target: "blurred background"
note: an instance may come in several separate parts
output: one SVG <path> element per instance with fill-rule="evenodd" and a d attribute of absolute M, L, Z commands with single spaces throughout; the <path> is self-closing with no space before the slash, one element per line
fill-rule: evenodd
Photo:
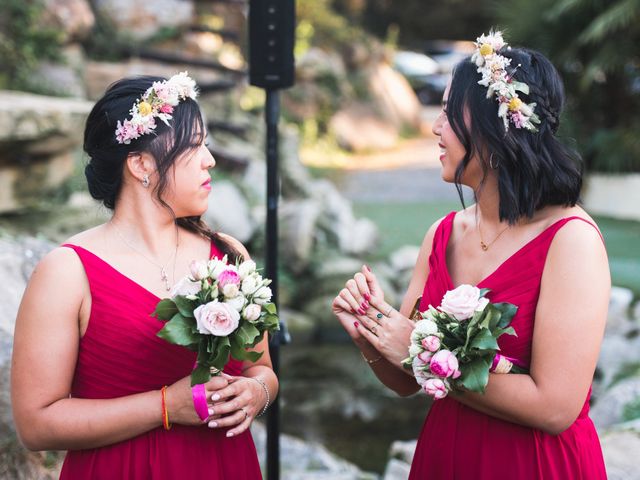
<path fill-rule="evenodd" d="M 583 204 L 599 223 L 606 240 L 614 285 L 606 334 L 594 384 L 592 415 L 600 434 L 611 479 L 640 479 L 636 452 L 640 451 L 640 140 L 640 3 L 636 0 L 403 0 L 297 0 L 296 85 L 282 93 L 280 160 L 282 187 L 280 218 L 280 310 L 291 331 L 292 343 L 281 349 L 282 451 L 283 479 L 404 479 L 429 402 L 423 395 L 402 399 L 381 387 L 329 311 L 332 299 L 348 278 L 366 262 L 380 277 L 391 303 L 399 306 L 426 229 L 436 220 L 461 205 L 454 187 L 440 181 L 437 141 L 430 130 L 452 67 L 471 52 L 471 41 L 494 26 L 505 31 L 507 42 L 540 50 L 552 60 L 563 76 L 568 98 L 559 136 L 582 153 L 587 168 Z M 115 79 L 137 74 L 171 75 L 186 69 L 197 80 L 216 159 L 207 223 L 242 240 L 257 261 L 263 257 L 266 179 L 263 118 L 264 91 L 247 85 L 247 2 L 240 0 L 157 0 L 149 3 L 124 0 L 0 0 L 0 278 L 0 478 L 57 478 L 62 452 L 27 453 L 16 440 L 9 399 L 9 372 L 14 319 L 28 277 L 40 257 L 74 233 L 105 221 L 110 215 L 87 194 L 83 171 L 86 159 L 81 150 L 83 123 L 93 103 Z M 264 456 L 264 427 L 258 422 L 253 429 L 260 454 Z"/>

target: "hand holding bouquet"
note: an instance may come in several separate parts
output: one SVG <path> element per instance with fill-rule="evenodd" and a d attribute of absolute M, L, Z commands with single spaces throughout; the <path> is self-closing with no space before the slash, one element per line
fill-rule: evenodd
<path fill-rule="evenodd" d="M 193 261 L 190 266 L 191 274 L 181 279 L 171 291 L 171 298 L 161 300 L 152 315 L 167 322 L 157 335 L 170 343 L 177 344 L 198 352 L 197 363 L 191 377 L 191 385 L 204 383 L 221 372 L 231 355 L 234 359 L 256 361 L 263 353 L 248 350 L 261 340 L 265 331 L 271 333 L 280 327 L 275 305 L 270 302 L 272 294 L 270 287 L 271 280 L 265 279 L 257 272 L 255 263 L 250 260 L 229 266 L 226 255 L 223 259 L 214 258 L 208 261 Z"/>
<path fill-rule="evenodd" d="M 403 361 L 404 368 L 412 368 L 417 381 L 425 392 L 437 399 L 444 398 L 451 389 L 464 387 L 469 390 L 483 393 L 487 384 L 490 371 L 498 373 L 521 373 L 525 370 L 513 364 L 515 360 L 500 355 L 497 340 L 503 334 L 516 335 L 514 329 L 509 326 L 518 309 L 515 305 L 508 303 L 490 303 L 485 296 L 489 291 L 468 285 L 462 285 L 444 294 L 441 305 L 436 309 L 430 305 L 428 310 L 421 312 L 411 336 L 411 344 L 409 348 L 409 357 Z"/>

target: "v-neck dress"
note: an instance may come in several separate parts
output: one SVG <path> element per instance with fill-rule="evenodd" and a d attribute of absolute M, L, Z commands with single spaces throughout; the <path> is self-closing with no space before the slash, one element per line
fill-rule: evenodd
<path fill-rule="evenodd" d="M 606 475 L 600 443 L 594 426 L 588 415 L 591 390 L 589 390 L 582 409 L 574 423 L 559 435 L 551 435 L 540 430 L 505 421 L 485 414 L 464 405 L 451 397 L 434 401 L 427 416 L 418 441 L 411 469 L 410 480 L 456 480 L 533 479 L 556 480 L 582 479 L 586 480 L 605 479 Z M 511 324 L 518 336 L 501 336 L 498 343 L 504 355 L 520 360 L 526 366 L 530 365 L 533 329 L 543 270 L 550 245 L 557 231 L 570 221 L 581 220 L 590 223 L 579 217 L 568 217 L 554 223 L 510 257 L 476 286 L 491 289 L 488 298 L 493 302 L 510 302 L 520 307 Z M 420 307 L 425 310 L 429 304 L 439 305 L 445 292 L 455 287 L 447 270 L 446 251 L 456 212 L 451 212 L 437 227 L 429 260 L 429 274 L 425 284 Z"/>
<path fill-rule="evenodd" d="M 82 263 L 89 283 L 92 301 L 88 327 L 81 339 L 71 393 L 71 397 L 93 399 L 110 399 L 159 389 L 165 385 L 170 385 L 191 373 L 197 354 L 183 347 L 170 344 L 156 335 L 165 323 L 150 316 L 160 298 L 113 267 L 99 257 L 80 246 L 64 244 L 76 252 Z M 130 439 L 103 447 L 68 451 L 60 478 L 101 480 L 126 479 L 172 480 L 176 479 L 253 480 L 262 478 L 255 447 L 249 430 L 230 438 L 225 437 L 227 429 L 211 429 L 206 426 L 187 426 L 174 424 L 169 431 L 159 427 Z M 231 358 L 224 371 L 232 375 L 241 375 L 242 363 Z M 223 258 L 212 242 L 210 256 Z M 160 416 L 161 399 L 158 393 L 158 411 Z"/>

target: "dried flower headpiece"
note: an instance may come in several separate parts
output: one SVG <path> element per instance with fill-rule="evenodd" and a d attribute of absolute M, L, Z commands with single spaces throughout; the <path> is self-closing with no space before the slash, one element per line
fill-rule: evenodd
<path fill-rule="evenodd" d="M 538 131 L 535 125 L 540 123 L 539 117 L 534 113 L 535 103 L 526 104 L 518 97 L 518 91 L 529 95 L 529 86 L 525 83 L 514 80 L 513 73 L 520 65 L 510 73 L 506 72 L 512 60 L 498 53 L 503 48 L 509 48 L 503 39 L 501 31 L 491 32 L 487 35 L 482 35 L 477 38 L 475 52 L 470 59 L 478 66 L 477 71 L 483 77 L 477 82 L 487 88 L 487 99 L 495 95 L 499 104 L 498 115 L 503 121 L 505 130 L 508 130 L 510 120 L 517 129 L 524 128 L 533 132 Z"/>
<path fill-rule="evenodd" d="M 127 144 L 143 135 L 153 132 L 156 127 L 156 117 L 168 125 L 172 115 L 174 107 L 187 98 L 197 99 L 196 82 L 188 76 L 187 72 L 181 72 L 164 81 L 154 82 L 139 99 L 135 102 L 130 111 L 131 119 L 126 119 L 122 122 L 118 121 L 115 133 L 117 142 L 121 144 Z"/>

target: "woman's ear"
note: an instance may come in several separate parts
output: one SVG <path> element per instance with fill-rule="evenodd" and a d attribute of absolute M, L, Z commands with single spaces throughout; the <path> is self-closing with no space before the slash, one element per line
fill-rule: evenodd
<path fill-rule="evenodd" d="M 142 152 L 131 152 L 127 157 L 126 162 L 126 166 L 129 173 L 133 178 L 147 186 L 149 185 L 149 178 L 155 170 L 155 165 L 152 158 L 148 153 Z"/>

